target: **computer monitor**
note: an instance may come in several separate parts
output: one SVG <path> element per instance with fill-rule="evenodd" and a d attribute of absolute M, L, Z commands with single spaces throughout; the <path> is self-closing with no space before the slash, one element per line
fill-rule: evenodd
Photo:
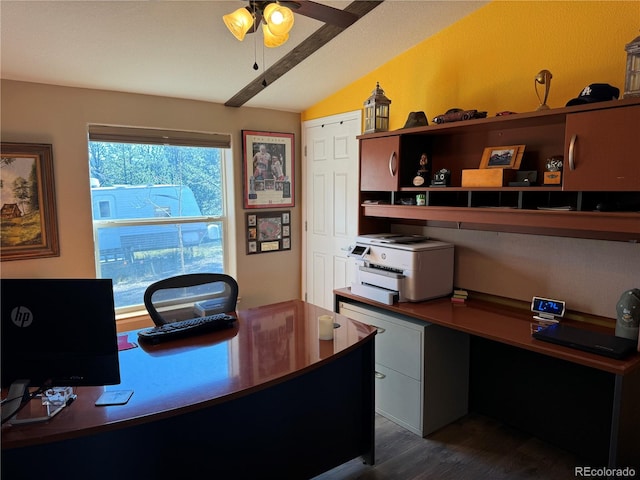
<path fill-rule="evenodd" d="M 120 384 L 119 359 L 112 284 L 111 279 L 0 279 L 1 329 L 1 384 L 4 389 L 19 380 L 28 380 L 27 384 L 34 387 L 63 386 L 97 386 Z"/>

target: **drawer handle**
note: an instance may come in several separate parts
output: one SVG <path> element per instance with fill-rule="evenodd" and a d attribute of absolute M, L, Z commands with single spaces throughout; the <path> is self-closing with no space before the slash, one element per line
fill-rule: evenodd
<path fill-rule="evenodd" d="M 569 150 L 569 166 L 571 171 L 575 170 L 575 144 L 577 140 L 577 134 L 574 134 L 571 139 L 570 141 Z"/>
<path fill-rule="evenodd" d="M 393 178 L 395 175 L 395 164 L 396 162 L 394 161 L 396 157 L 396 153 L 394 150 L 391 155 L 389 159 L 389 168 L 390 174 Z"/>
<path fill-rule="evenodd" d="M 374 376 L 378 379 L 383 379 L 387 376 L 385 374 L 375 371 Z"/>
<path fill-rule="evenodd" d="M 377 329 L 377 333 L 381 334 L 385 333 L 386 329 L 381 327 L 374 327 Z"/>

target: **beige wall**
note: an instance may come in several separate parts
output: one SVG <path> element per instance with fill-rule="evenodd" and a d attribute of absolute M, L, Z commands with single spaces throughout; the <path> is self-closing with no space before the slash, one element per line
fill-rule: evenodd
<path fill-rule="evenodd" d="M 394 231 L 427 235 L 431 238 L 449 242 L 455 245 L 455 268 L 454 283 L 457 287 L 498 296 L 529 302 L 534 295 L 566 300 L 568 310 L 597 315 L 613 319 L 616 315 L 615 305 L 622 293 L 628 289 L 640 287 L 640 244 L 633 243 L 518 234 L 430 227 L 426 228 L 396 225 Z"/>
<path fill-rule="evenodd" d="M 300 297 L 301 257 L 300 167 L 296 165 L 296 206 L 292 210 L 292 247 L 290 251 L 247 256 L 245 252 L 245 211 L 242 207 L 242 148 L 241 129 L 295 133 L 295 162 L 300 158 L 300 115 L 264 109 L 232 108 L 210 103 L 142 95 L 43 85 L 3 80 L 1 84 L 1 139 L 8 142 L 49 143 L 53 145 L 55 186 L 60 246 L 60 257 L 2 262 L 0 275 L 9 278 L 95 277 L 87 149 L 87 125 L 93 123 L 226 133 L 232 134 L 233 171 L 235 198 L 231 210 L 235 211 L 237 262 L 235 270 L 240 289 L 241 309 Z"/>

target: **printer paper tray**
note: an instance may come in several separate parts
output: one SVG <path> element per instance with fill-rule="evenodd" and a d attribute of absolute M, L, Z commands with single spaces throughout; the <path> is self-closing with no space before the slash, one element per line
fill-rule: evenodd
<path fill-rule="evenodd" d="M 398 299 L 398 292 L 385 289 L 370 285 L 360 284 L 354 282 L 352 284 L 351 293 L 388 305 L 393 305 L 394 301 Z"/>
<path fill-rule="evenodd" d="M 392 274 L 383 270 L 380 271 L 380 273 L 372 272 L 371 269 L 360 268 L 359 277 L 360 283 L 362 283 L 389 290 L 392 290 L 397 292 L 401 290 L 401 286 L 404 276 L 400 274 Z"/>

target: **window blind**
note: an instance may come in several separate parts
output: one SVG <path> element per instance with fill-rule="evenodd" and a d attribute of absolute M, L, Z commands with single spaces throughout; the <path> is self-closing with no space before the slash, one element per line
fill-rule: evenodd
<path fill-rule="evenodd" d="M 223 134 L 202 132 L 180 131 L 147 128 L 127 127 L 107 125 L 94 125 L 88 127 L 89 140 L 102 142 L 125 143 L 183 146 L 220 148 L 230 148 L 231 144 L 231 136 L 228 134 Z"/>

